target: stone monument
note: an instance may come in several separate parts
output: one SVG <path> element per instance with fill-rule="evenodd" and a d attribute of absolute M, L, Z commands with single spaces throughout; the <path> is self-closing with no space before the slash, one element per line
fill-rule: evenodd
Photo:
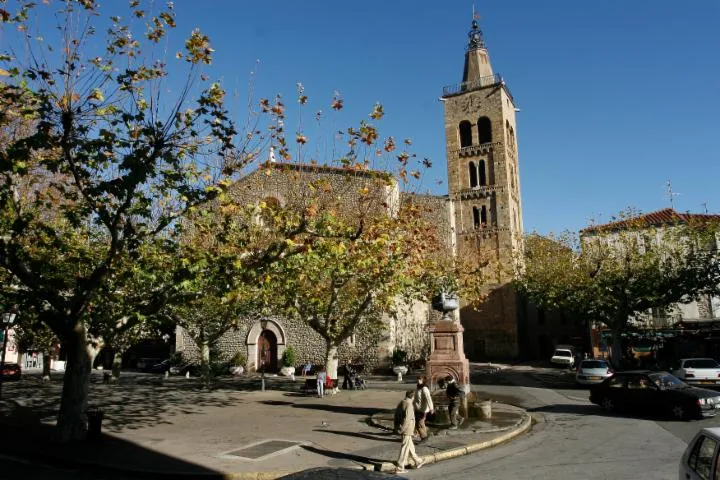
<path fill-rule="evenodd" d="M 438 381 L 449 375 L 455 378 L 457 382 L 463 385 L 469 385 L 469 362 L 464 354 L 463 339 L 464 330 L 461 324 L 453 318 L 452 312 L 459 307 L 459 301 L 456 295 L 443 292 L 433 299 L 433 308 L 443 312 L 443 318 L 430 326 L 429 330 L 431 334 L 431 351 L 429 359 L 426 363 L 426 374 L 431 385 L 437 385 Z"/>

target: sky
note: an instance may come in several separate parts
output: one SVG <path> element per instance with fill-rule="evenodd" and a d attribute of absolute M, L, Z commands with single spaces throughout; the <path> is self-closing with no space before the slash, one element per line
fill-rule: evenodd
<path fill-rule="evenodd" d="M 720 213 L 720 198 L 716 190 L 720 169 L 720 0 L 486 0 L 475 3 L 494 71 L 502 75 L 518 106 L 517 129 L 524 231 L 546 233 L 580 229 L 592 222 L 606 222 L 628 206 L 647 213 L 671 206 L 666 183 L 671 182 L 673 206 L 679 211 Z M 344 100 L 343 123 L 349 126 L 367 118 L 375 102 L 382 102 L 385 113 L 380 132 L 398 139 L 411 138 L 416 155 L 430 158 L 434 166 L 424 177 L 424 189 L 437 194 L 447 193 L 442 87 L 461 81 L 467 35 L 472 18 L 473 1 L 366 0 L 362 2 L 312 1 L 175 0 L 179 37 L 198 27 L 209 36 L 216 51 L 209 73 L 235 95 L 230 103 L 239 121 L 245 117 L 249 82 L 256 98 L 282 94 L 288 104 L 294 104 L 297 83 L 302 83 L 314 109 L 328 111 L 333 92 L 340 92 Z M 299 121 L 289 107 L 288 130 Z"/>

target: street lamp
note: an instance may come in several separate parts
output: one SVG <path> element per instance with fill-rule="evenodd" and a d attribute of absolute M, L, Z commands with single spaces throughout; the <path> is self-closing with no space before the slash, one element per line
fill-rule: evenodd
<path fill-rule="evenodd" d="M 0 399 L 2 395 L 2 386 L 4 377 L 5 359 L 6 348 L 7 346 L 8 331 L 15 321 L 16 315 L 15 313 L 3 313 L 1 319 L 2 317 L 3 333 L 3 339 L 2 352 L 0 356 Z"/>
<path fill-rule="evenodd" d="M 261 391 L 265 392 L 265 372 L 267 349 L 267 345 L 266 341 L 267 341 L 263 335 L 264 332 L 267 328 L 268 323 L 266 319 L 262 319 L 260 323 L 261 323 L 261 327 L 262 331 L 261 334 L 261 338 L 263 339 L 262 343 L 261 354 L 261 368 L 262 366 L 261 375 Z"/>

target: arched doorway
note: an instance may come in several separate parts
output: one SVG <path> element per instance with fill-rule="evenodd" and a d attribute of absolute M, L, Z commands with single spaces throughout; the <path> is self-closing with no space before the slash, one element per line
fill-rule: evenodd
<path fill-rule="evenodd" d="M 265 372 L 277 372 L 277 349 L 278 345 L 276 335 L 270 330 L 263 330 L 260 334 L 257 341 L 257 371 L 262 371 L 263 367 Z"/>

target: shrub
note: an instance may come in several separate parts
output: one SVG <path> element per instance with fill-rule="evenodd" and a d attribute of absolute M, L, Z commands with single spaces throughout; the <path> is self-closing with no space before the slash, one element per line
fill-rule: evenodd
<path fill-rule="evenodd" d="M 406 365 L 407 363 L 407 352 L 403 350 L 398 349 L 393 352 L 392 359 L 392 364 L 393 366 L 397 366 Z"/>
<path fill-rule="evenodd" d="M 282 363 L 284 367 L 292 367 L 295 365 L 296 357 L 296 352 L 292 346 L 287 346 L 282 355 Z"/>
<path fill-rule="evenodd" d="M 241 352 L 239 351 L 231 358 L 230 363 L 235 366 L 245 366 L 246 362 L 247 361 L 245 355 Z"/>

